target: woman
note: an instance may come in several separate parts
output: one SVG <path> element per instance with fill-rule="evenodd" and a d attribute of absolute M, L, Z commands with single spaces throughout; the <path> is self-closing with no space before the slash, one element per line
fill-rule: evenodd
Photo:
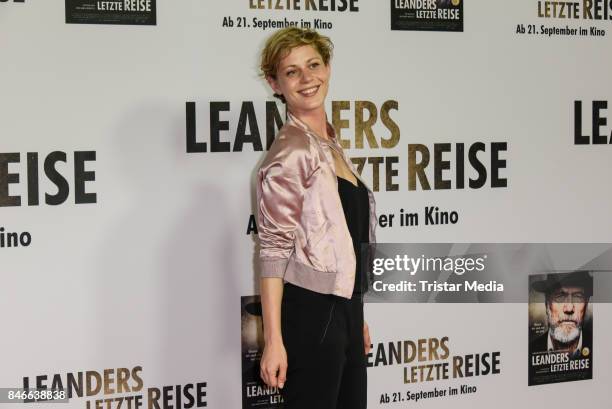
<path fill-rule="evenodd" d="M 329 85 L 332 44 L 328 38 L 313 31 L 293 27 L 277 31 L 268 39 L 262 52 L 261 71 L 276 95 L 287 105 L 287 120 L 277 135 L 258 172 L 257 189 L 261 279 L 260 289 L 263 312 L 265 346 L 261 362 L 261 377 L 268 386 L 281 388 L 286 408 L 330 409 L 335 408 L 366 408 L 366 357 L 371 345 L 367 324 L 363 320 L 362 293 L 367 289 L 367 281 L 361 271 L 361 243 L 373 242 L 376 222 L 373 194 L 364 184 L 345 155 L 326 116 L 324 105 Z"/>

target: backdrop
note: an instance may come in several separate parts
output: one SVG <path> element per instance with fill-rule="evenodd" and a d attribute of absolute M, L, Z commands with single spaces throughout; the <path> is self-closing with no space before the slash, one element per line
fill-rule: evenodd
<path fill-rule="evenodd" d="M 612 5 L 608 1 L 396 0 L 192 0 L 172 1 L 2 0 L 0 4 L 0 41 L 2 65 L 0 80 L 0 261 L 3 283 L 0 287 L 0 315 L 4 333 L 0 339 L 0 388 L 57 387 L 73 391 L 65 408 L 140 407 L 275 407 L 279 394 L 256 385 L 247 367 L 257 359 L 257 345 L 249 329 L 249 305 L 257 302 L 256 240 L 254 174 L 284 116 L 284 107 L 258 75 L 258 55 L 267 36 L 286 24 L 311 25 L 335 43 L 327 113 L 348 153 L 376 194 L 378 216 L 386 215 L 376 232 L 381 243 L 483 243 L 612 242 L 610 210 L 612 162 L 610 114 Z M 403 364 L 374 365 L 376 355 L 369 357 L 369 407 L 405 406 L 470 408 L 589 404 L 592 408 L 609 408 L 612 371 L 610 304 L 593 304 L 593 380 L 527 387 L 528 312 L 526 303 L 470 304 L 380 304 L 365 304 L 375 350 L 391 342 L 447 337 L 451 356 L 499 352 L 499 373 L 407 384 Z M 407 395 L 437 388 L 462 390 L 455 396 L 409 399 Z M 406 400 L 393 402 L 395 392 Z"/>

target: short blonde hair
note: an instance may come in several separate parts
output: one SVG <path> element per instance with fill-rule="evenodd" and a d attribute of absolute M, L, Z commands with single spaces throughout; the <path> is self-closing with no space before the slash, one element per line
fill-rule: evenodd
<path fill-rule="evenodd" d="M 305 45 L 311 45 L 321 56 L 325 65 L 327 66 L 332 56 L 333 44 L 328 36 L 324 36 L 313 30 L 294 27 L 287 27 L 274 32 L 267 40 L 261 54 L 260 70 L 263 77 L 271 77 L 276 79 L 276 75 L 280 61 L 288 55 L 293 48 Z"/>

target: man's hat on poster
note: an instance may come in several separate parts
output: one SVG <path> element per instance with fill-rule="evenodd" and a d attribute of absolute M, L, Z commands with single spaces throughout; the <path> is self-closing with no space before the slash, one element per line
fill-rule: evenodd
<path fill-rule="evenodd" d="M 245 308 L 246 312 L 250 314 L 251 315 L 258 316 L 262 316 L 262 306 L 261 302 L 252 302 L 247 304 L 246 304 L 244 308 Z"/>
<path fill-rule="evenodd" d="M 546 274 L 544 279 L 533 282 L 532 286 L 534 290 L 543 293 L 548 294 L 562 287 L 580 287 L 584 288 L 585 295 L 592 296 L 593 292 L 593 279 L 591 275 L 588 271 L 571 271 L 573 272 L 561 273 L 552 273 Z"/>

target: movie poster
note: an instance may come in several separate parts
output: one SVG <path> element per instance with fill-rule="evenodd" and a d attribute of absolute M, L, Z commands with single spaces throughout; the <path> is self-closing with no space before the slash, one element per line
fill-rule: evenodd
<path fill-rule="evenodd" d="M 279 392 L 278 388 L 270 388 L 260 379 L 260 362 L 264 343 L 263 339 L 262 316 L 262 310 L 259 296 L 241 296 L 241 337 L 242 359 L 242 369 L 243 409 L 258 408 L 258 409 L 279 408 L 282 401 L 282 397 Z"/>
<path fill-rule="evenodd" d="M 592 331 L 593 317 L 590 300 L 593 293 L 593 277 L 588 271 L 574 271 L 530 275 L 529 281 L 529 366 L 528 385 L 537 385 L 579 380 L 592 379 L 593 352 L 592 347 L 593 335 Z"/>
<path fill-rule="evenodd" d="M 443 31 L 458 32 L 463 32 L 463 0 L 391 0 L 391 30 Z"/>
<path fill-rule="evenodd" d="M 111 0 L 105 1 L 83 0 L 65 0 L 65 19 L 67 24 L 99 24 L 122 25 L 156 25 L 156 0 Z"/>

